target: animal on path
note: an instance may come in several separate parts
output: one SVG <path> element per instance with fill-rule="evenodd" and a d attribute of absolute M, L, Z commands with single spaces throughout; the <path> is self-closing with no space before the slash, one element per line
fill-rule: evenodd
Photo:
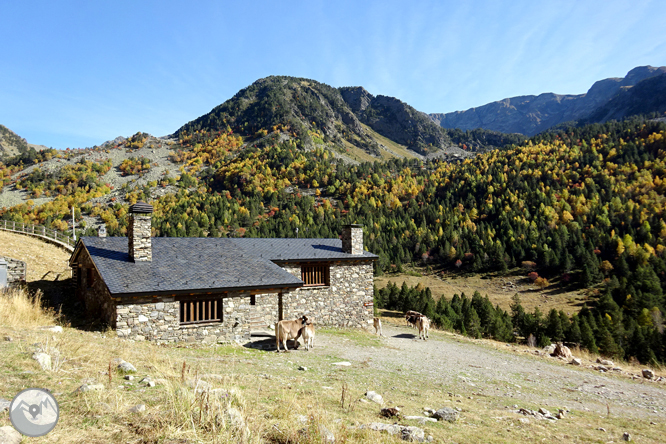
<path fill-rule="evenodd" d="M 306 350 L 307 351 L 314 347 L 315 330 L 313 322 L 307 322 L 301 329 L 301 334 L 303 338 Z"/>
<path fill-rule="evenodd" d="M 418 328 L 419 334 L 419 339 L 427 340 L 429 337 L 430 320 L 425 316 L 421 316 L 421 317 L 417 319 L 416 326 Z"/>
<path fill-rule="evenodd" d="M 291 339 L 295 339 L 295 349 L 299 347 L 298 339 L 302 333 L 302 328 L 308 321 L 307 317 L 304 314 L 302 317 L 294 320 L 285 320 L 279 321 L 275 326 L 276 346 L 278 354 L 280 351 L 280 341 L 282 341 L 285 351 L 289 351 L 287 344 L 287 340 Z"/>
<path fill-rule="evenodd" d="M 411 310 L 406 312 L 405 318 L 408 323 L 412 328 L 416 327 L 416 323 L 419 318 L 423 316 L 421 313 L 414 311 Z"/>
<path fill-rule="evenodd" d="M 384 336 L 382 330 L 382 326 L 381 319 L 377 317 L 374 317 L 373 319 L 373 323 L 375 330 L 376 334 L 377 334 L 380 336 Z"/>

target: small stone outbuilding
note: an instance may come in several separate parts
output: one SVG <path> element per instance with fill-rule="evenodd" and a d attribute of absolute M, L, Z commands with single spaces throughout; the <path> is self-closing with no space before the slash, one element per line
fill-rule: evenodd
<path fill-rule="evenodd" d="M 83 301 L 89 313 L 102 319 L 116 330 L 119 337 L 162 342 L 191 341 L 218 342 L 248 342 L 253 329 L 271 328 L 280 319 L 292 319 L 306 314 L 319 325 L 368 328 L 373 316 L 373 262 L 378 256 L 363 250 L 363 231 L 360 225 L 345 225 L 340 239 L 180 238 L 151 237 L 151 205 L 138 203 L 131 207 L 128 237 L 81 237 L 70 259 L 78 299 Z"/>

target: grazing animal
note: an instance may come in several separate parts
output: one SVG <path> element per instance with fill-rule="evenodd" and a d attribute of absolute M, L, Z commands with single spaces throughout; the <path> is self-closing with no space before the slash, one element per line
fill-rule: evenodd
<path fill-rule="evenodd" d="M 417 326 L 419 333 L 419 339 L 427 340 L 429 337 L 428 333 L 429 331 L 430 325 L 430 321 L 426 316 L 422 316 L 417 320 L 416 325 Z"/>
<path fill-rule="evenodd" d="M 308 322 L 301 328 L 301 332 L 304 342 L 306 350 L 307 351 L 314 346 L 315 330 L 313 322 Z"/>
<path fill-rule="evenodd" d="M 278 322 L 275 326 L 275 331 L 277 352 L 280 352 L 280 341 L 282 341 L 285 351 L 289 351 L 287 344 L 287 340 L 291 339 L 295 339 L 295 348 L 298 348 L 298 339 L 302 333 L 302 328 L 308 321 L 307 317 L 304 314 L 302 317 L 294 320 L 283 320 Z"/>
<path fill-rule="evenodd" d="M 406 313 L 405 318 L 408 323 L 412 328 L 416 327 L 416 323 L 419 318 L 423 316 L 421 313 L 414 311 L 411 310 Z"/>
<path fill-rule="evenodd" d="M 375 330 L 376 334 L 377 334 L 380 336 L 384 336 L 382 330 L 382 326 L 381 319 L 377 317 L 374 317 L 373 319 L 373 323 Z"/>

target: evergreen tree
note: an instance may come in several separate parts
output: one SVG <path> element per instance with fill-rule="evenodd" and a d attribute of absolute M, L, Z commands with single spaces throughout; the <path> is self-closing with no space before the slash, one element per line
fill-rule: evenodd
<path fill-rule="evenodd" d="M 600 353 L 596 343 L 595 338 L 592 329 L 589 324 L 586 317 L 580 317 L 581 345 L 590 352 L 594 354 Z"/>
<path fill-rule="evenodd" d="M 567 332 L 566 337 L 567 342 L 580 345 L 582 340 L 582 334 L 580 329 L 578 316 L 574 316 L 570 328 Z"/>
<path fill-rule="evenodd" d="M 481 321 L 475 309 L 470 306 L 465 317 L 465 321 L 464 325 L 465 329 L 467 335 L 476 339 L 481 338 L 482 330 Z"/>

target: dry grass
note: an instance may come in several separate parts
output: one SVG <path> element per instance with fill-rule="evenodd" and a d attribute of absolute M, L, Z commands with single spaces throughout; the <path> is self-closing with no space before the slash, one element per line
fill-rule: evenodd
<path fill-rule="evenodd" d="M 504 277 L 500 277 L 488 274 L 478 274 L 469 276 L 449 275 L 441 276 L 441 274 L 427 273 L 422 269 L 417 269 L 419 276 L 406 273 L 379 276 L 375 278 L 375 284 L 379 288 L 384 288 L 389 281 L 401 287 L 404 280 L 409 287 L 419 285 L 431 288 L 433 296 L 436 300 L 443 296 L 450 300 L 454 294 L 464 293 L 470 298 L 476 290 L 483 296 L 487 295 L 493 304 L 499 304 L 502 309 L 509 310 L 514 294 L 518 294 L 526 311 L 531 312 L 537 307 L 545 314 L 552 309 L 561 310 L 570 315 L 578 312 L 587 297 L 584 291 L 579 290 L 569 291 L 562 291 L 558 286 L 553 285 L 543 290 L 537 289 L 532 283 L 525 280 L 521 269 L 513 271 L 517 274 Z M 505 284 L 509 282 L 515 283 L 516 289 Z"/>
<path fill-rule="evenodd" d="M 32 295 L 28 294 L 27 290 L 17 288 L 13 288 L 5 291 L 0 291 L 0 325 L 7 327 L 16 327 L 29 328 L 41 326 L 55 325 L 58 318 L 57 314 L 51 309 L 44 309 L 41 294 L 39 291 Z"/>
<path fill-rule="evenodd" d="M 65 279 L 71 277 L 71 272 L 68 267 L 69 253 L 62 249 L 32 237 L 26 235 L 22 235 L 0 230 L 0 255 L 6 256 L 23 261 L 27 262 L 27 282 L 31 282 L 43 280 L 54 280 L 58 274 L 61 274 L 60 279 Z"/>
<path fill-rule="evenodd" d="M 1 325 L 0 334 L 12 336 L 14 340 L 0 342 L 0 395 L 8 399 L 24 387 L 47 387 L 53 391 L 61 409 L 60 423 L 52 433 L 33 442 L 90 443 L 228 443 L 324 443 L 325 429 L 333 433 L 337 443 L 399 443 L 400 439 L 356 427 L 371 422 L 390 422 L 379 417 L 377 404 L 358 402 L 366 390 L 373 389 L 382 393 L 387 406 L 400 405 L 406 414 L 421 414 L 423 406 L 453 406 L 462 409 L 462 419 L 456 423 L 430 423 L 421 427 L 438 442 L 532 443 L 537 441 L 594 442 L 618 441 L 625 429 L 631 431 L 635 441 L 658 443 L 666 430 L 666 425 L 651 425 L 648 420 L 629 420 L 616 413 L 607 418 L 579 410 L 557 423 L 532 420 L 527 424 L 519 422 L 519 416 L 505 409 L 516 401 L 502 396 L 479 396 L 476 391 L 493 392 L 495 381 L 489 381 L 482 387 L 471 387 L 454 380 L 444 385 L 403 371 L 374 371 L 372 367 L 361 365 L 345 368 L 331 368 L 340 357 L 301 351 L 279 354 L 232 346 L 209 347 L 194 345 L 164 346 L 143 342 L 133 342 L 107 337 L 110 332 L 84 332 L 66 327 L 60 336 L 46 331 Z M 62 364 L 57 371 L 44 372 L 30 356 L 35 347 L 46 347 L 62 356 Z M 331 330 L 328 334 L 340 341 L 347 339 L 355 346 L 371 343 L 380 353 L 383 345 L 375 336 L 353 330 L 346 339 L 343 330 Z M 115 371 L 114 358 L 122 358 L 134 364 L 138 370 L 131 384 Z M 84 381 L 104 384 L 104 390 L 81 393 L 74 392 Z M 138 382 L 145 375 L 159 382 L 156 387 L 149 388 Z M 340 406 L 342 388 L 347 388 L 348 405 Z M 145 412 L 133 413 L 128 410 L 138 404 L 146 404 Z M 9 425 L 8 414 L 0 412 L 0 426 Z M 470 340 L 470 347 L 486 343 Z M 296 370 L 302 365 L 308 366 L 308 371 Z M 599 432 L 598 427 L 604 427 L 608 433 Z"/>

